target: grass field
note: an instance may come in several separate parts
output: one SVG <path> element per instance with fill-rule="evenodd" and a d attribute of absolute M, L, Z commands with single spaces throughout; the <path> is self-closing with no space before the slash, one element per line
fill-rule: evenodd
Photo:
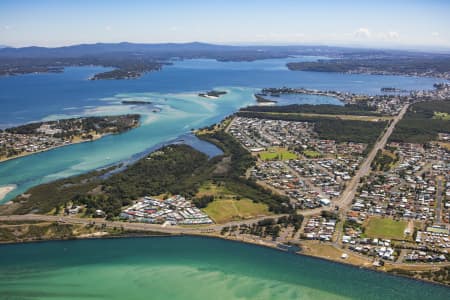
<path fill-rule="evenodd" d="M 373 218 L 368 219 L 367 223 L 365 226 L 365 235 L 370 238 L 377 238 L 396 239 L 400 239 L 398 240 L 404 239 L 404 230 L 406 229 L 407 223 L 406 221 L 396 221 L 392 219 L 375 217 L 371 217 Z"/>
<path fill-rule="evenodd" d="M 445 112 L 434 112 L 433 120 L 434 119 L 449 121 L 450 119 L 450 114 L 449 114 Z"/>
<path fill-rule="evenodd" d="M 265 160 L 285 160 L 296 159 L 297 155 L 296 154 L 291 152 L 284 148 L 272 148 L 268 150 L 260 153 L 259 154 L 260 159 Z"/>
<path fill-rule="evenodd" d="M 239 220 L 246 219 L 263 215 L 270 215 L 267 205 L 260 203 L 255 203 L 251 200 L 247 199 L 236 200 L 232 199 L 225 199 L 223 200 L 216 200 L 210 203 L 203 211 L 207 214 L 217 223 L 224 223 L 235 220 Z"/>
<path fill-rule="evenodd" d="M 317 158 L 321 156 L 321 154 L 319 152 L 311 150 L 306 150 L 302 152 L 305 157 L 310 158 Z"/>
<path fill-rule="evenodd" d="M 211 182 L 207 182 L 200 187 L 196 197 L 200 197 L 206 195 L 214 195 L 215 200 L 202 210 L 207 214 L 217 223 L 224 223 L 235 220 L 245 219 L 262 215 L 267 215 L 271 214 L 268 210 L 268 206 L 262 203 L 255 203 L 250 199 L 246 198 L 239 199 L 236 194 L 229 191 L 223 186 L 219 186 Z"/>

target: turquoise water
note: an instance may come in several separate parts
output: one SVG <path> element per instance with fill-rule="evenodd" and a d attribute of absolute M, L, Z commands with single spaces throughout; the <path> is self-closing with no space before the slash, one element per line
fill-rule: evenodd
<path fill-rule="evenodd" d="M 191 237 L 176 237 L 172 238 L 137 238 L 98 240 L 86 240 L 0 246 L 0 299 L 188 299 L 222 299 L 230 300 L 237 299 L 363 299 L 367 300 L 380 299 L 386 300 L 415 299 L 450 299 L 450 289 L 444 287 L 305 257 L 284 253 L 276 250 L 222 240 Z"/>
<path fill-rule="evenodd" d="M 286 69 L 285 63 L 289 61 L 310 60 L 318 59 L 313 57 L 275 59 L 250 62 L 221 62 L 201 59 L 175 62 L 173 66 L 165 67 L 163 71 L 150 73 L 137 80 L 113 80 L 91 81 L 87 80 L 91 75 L 106 69 L 99 67 L 79 67 L 67 68 L 63 74 L 33 74 L 0 78 L 0 128 L 33 121 L 82 116 L 130 113 L 142 113 L 142 126 L 121 135 L 108 136 L 98 141 L 74 145 L 5 162 L 0 164 L 0 185 L 16 184 L 18 188 L 2 200 L 5 202 L 33 186 L 56 179 L 82 173 L 128 159 L 133 156 L 190 132 L 191 129 L 211 125 L 244 106 L 254 104 L 253 93 L 263 87 L 277 87 L 286 86 L 336 90 L 372 94 L 379 93 L 381 87 L 392 86 L 404 89 L 429 89 L 437 81 L 432 78 L 389 76 L 354 75 L 330 73 L 293 72 Z M 337 99 L 326 97 L 300 96 L 293 99 L 287 99 L 288 103 L 341 104 Z M 216 100 L 205 99 L 197 96 L 197 92 L 209 90 L 214 88 L 227 90 L 228 94 Z M 152 106 L 146 107 L 120 104 L 121 100 L 142 100 L 154 102 Z M 154 113 L 154 108 L 160 112 Z"/>

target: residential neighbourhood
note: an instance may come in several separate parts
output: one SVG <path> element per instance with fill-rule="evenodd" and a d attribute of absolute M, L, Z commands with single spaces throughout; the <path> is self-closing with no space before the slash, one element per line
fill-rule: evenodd
<path fill-rule="evenodd" d="M 368 145 L 357 143 L 337 143 L 333 140 L 327 140 L 319 139 L 314 131 L 314 124 L 307 122 L 301 122 L 235 117 L 228 131 L 259 159 L 257 164 L 249 173 L 250 177 L 255 179 L 261 184 L 288 196 L 295 207 L 301 209 L 309 209 L 330 205 L 332 199 L 339 197 L 346 184 L 351 178 L 364 158 L 362 154 Z"/>
<path fill-rule="evenodd" d="M 436 141 L 423 146 L 419 144 L 391 143 L 387 146 L 398 155 L 399 160 L 391 166 L 390 170 L 385 172 L 373 172 L 361 182 L 356 196 L 351 207 L 346 216 L 345 234 L 342 238 L 342 242 L 349 245 L 349 249 L 360 253 L 369 254 L 377 250 L 382 236 L 375 236 L 372 240 L 367 238 L 367 229 L 374 218 L 383 222 L 385 226 L 392 226 L 392 237 L 395 241 L 388 240 L 388 246 L 396 249 L 389 258 L 391 260 L 431 262 L 448 260 L 450 245 L 448 225 L 449 221 L 449 199 L 448 195 L 450 170 L 450 153 Z"/>

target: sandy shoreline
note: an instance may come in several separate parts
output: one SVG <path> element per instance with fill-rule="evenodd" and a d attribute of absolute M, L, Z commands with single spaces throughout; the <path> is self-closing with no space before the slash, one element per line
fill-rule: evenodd
<path fill-rule="evenodd" d="M 15 189 L 16 189 L 17 186 L 12 184 L 4 186 L 0 186 L 0 201 L 4 199 L 8 193 L 9 193 Z"/>

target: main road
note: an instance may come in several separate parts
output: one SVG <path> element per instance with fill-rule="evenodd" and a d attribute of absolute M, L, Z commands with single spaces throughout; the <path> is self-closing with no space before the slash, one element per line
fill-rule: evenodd
<path fill-rule="evenodd" d="M 198 234 L 211 232 L 220 232 L 223 227 L 239 226 L 244 224 L 249 225 L 267 218 L 277 218 L 286 215 L 272 215 L 244 220 L 231 222 L 224 224 L 203 225 L 199 226 L 192 225 L 180 226 L 164 225 L 144 223 L 135 222 L 113 221 L 109 221 L 99 218 L 84 218 L 72 216 L 60 216 L 48 215 L 27 214 L 23 215 L 18 215 L 0 216 L 0 221 L 31 221 L 54 222 L 66 223 L 70 224 L 89 225 L 95 223 L 95 225 L 102 225 L 111 228 L 122 228 L 128 230 L 149 231 L 166 233 L 171 234 Z"/>
<path fill-rule="evenodd" d="M 356 193 L 358 185 L 361 179 L 369 174 L 371 170 L 371 165 L 378 151 L 384 148 L 389 138 L 394 130 L 397 123 L 402 119 L 408 108 L 410 104 L 406 104 L 397 115 L 392 119 L 391 123 L 385 131 L 383 135 L 378 139 L 366 158 L 359 168 L 354 176 L 346 187 L 341 196 L 335 203 L 335 205 L 339 205 L 341 213 L 341 220 L 345 220 L 346 214 L 349 208 Z M 342 223 L 337 229 L 337 241 L 339 243 L 343 228 Z"/>

